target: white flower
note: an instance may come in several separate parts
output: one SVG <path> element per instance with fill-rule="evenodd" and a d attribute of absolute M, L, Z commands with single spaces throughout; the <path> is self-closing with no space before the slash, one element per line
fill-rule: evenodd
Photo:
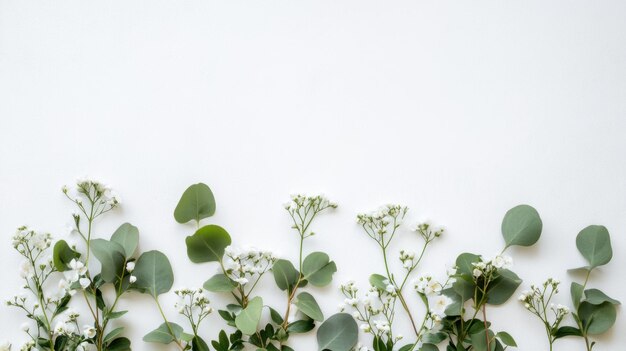
<path fill-rule="evenodd" d="M 83 328 L 83 333 L 84 337 L 89 339 L 95 337 L 96 333 L 96 329 L 93 326 L 89 325 L 85 325 Z"/>
<path fill-rule="evenodd" d="M 134 270 L 135 266 L 135 262 L 128 262 L 126 265 L 126 269 L 128 272 L 132 272 Z"/>
<path fill-rule="evenodd" d="M 132 284 L 136 282 L 137 281 L 137 277 L 133 275 L 130 275 L 129 280 L 130 283 Z"/>
<path fill-rule="evenodd" d="M 473 271 L 473 276 L 477 278 L 481 276 L 483 272 L 481 272 L 483 271 L 477 268 L 474 268 Z"/>
<path fill-rule="evenodd" d="M 492 264 L 494 267 L 499 269 L 503 268 L 507 268 L 511 266 L 512 264 L 512 258 L 508 256 L 497 255 L 492 261 L 491 259 Z"/>
<path fill-rule="evenodd" d="M 440 295 L 431 300 L 431 304 L 430 302 L 431 311 L 441 317 L 445 316 L 445 311 L 448 306 L 454 302 L 450 298 L 444 295 Z"/>
<path fill-rule="evenodd" d="M 31 278 L 35 275 L 35 271 L 34 268 L 28 260 L 25 260 L 21 262 L 20 267 L 20 276 L 25 279 L 30 278 Z"/>
<path fill-rule="evenodd" d="M 91 282 L 88 278 L 80 278 L 79 281 L 80 286 L 84 289 L 85 289 L 90 286 Z"/>
<path fill-rule="evenodd" d="M 69 264 L 69 270 L 64 272 L 64 275 L 67 280 L 71 283 L 76 282 L 82 276 L 87 272 L 87 269 L 82 262 L 75 259 L 72 259 Z"/>
<path fill-rule="evenodd" d="M 30 329 L 30 324 L 27 322 L 23 322 L 25 323 L 22 323 L 20 329 L 26 332 L 28 332 Z"/>

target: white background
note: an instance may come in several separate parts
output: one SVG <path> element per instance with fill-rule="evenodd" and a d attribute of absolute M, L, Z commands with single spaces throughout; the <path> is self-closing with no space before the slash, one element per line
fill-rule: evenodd
<path fill-rule="evenodd" d="M 443 277 L 446 266 L 463 250 L 492 256 L 501 249 L 500 222 L 506 210 L 522 202 L 536 206 L 544 221 L 544 233 L 537 247 L 511 250 L 517 273 L 525 280 L 523 287 L 551 276 L 563 280 L 563 290 L 556 302 L 568 303 L 571 277 L 565 270 L 585 264 L 575 248 L 575 235 L 588 224 L 604 224 L 612 234 L 615 260 L 593 274 L 590 284 L 625 302 L 623 269 L 626 265 L 626 116 L 626 2 L 622 1 L 249 1 L 0 1 L 0 233 L 1 297 L 19 292 L 18 256 L 9 243 L 15 227 L 25 223 L 63 238 L 71 207 L 59 189 L 84 173 L 112 184 L 123 197 L 123 207 L 97 224 L 96 236 L 107 237 L 125 220 L 141 228 L 141 250 L 162 249 L 173 262 L 177 286 L 200 286 L 217 268 L 211 265 L 194 265 L 186 259 L 184 239 L 194 228 L 176 224 L 171 213 L 184 188 L 200 180 L 212 186 L 218 203 L 217 215 L 210 220 L 227 228 L 237 244 L 271 248 L 285 258 L 296 259 L 297 239 L 281 206 L 293 192 L 323 192 L 340 204 L 336 212 L 321 216 L 306 250 L 326 250 L 340 267 L 332 287 L 315 291 L 328 316 L 342 299 L 335 287 L 352 277 L 364 287 L 369 274 L 383 270 L 376 246 L 355 225 L 355 214 L 392 201 L 411 207 L 408 225 L 423 217 L 446 226 L 449 232 L 429 250 L 422 269 Z M 511 331 L 523 351 L 548 349 L 541 324 L 514 300 L 489 312 L 497 330 Z M 125 323 L 135 350 L 174 350 L 143 344 L 140 337 L 160 323 L 156 308 L 146 296 L 134 296 L 121 303 L 132 308 Z M 24 340 L 17 311 L 0 306 L 0 339 Z M 620 307 L 617 325 L 600 340 L 597 350 L 621 350 L 626 342 L 626 319 Z M 418 249 L 419 238 L 404 228 L 391 249 Z M 284 304 L 270 277 L 261 291 L 282 310 Z M 201 330 L 212 339 L 222 325 L 216 313 Z M 581 339 L 559 341 L 556 350 L 584 350 Z M 316 349 L 313 334 L 292 343 L 298 351 Z M 174 321 L 173 295 L 163 299 Z M 215 307 L 228 299 L 212 296 Z"/>

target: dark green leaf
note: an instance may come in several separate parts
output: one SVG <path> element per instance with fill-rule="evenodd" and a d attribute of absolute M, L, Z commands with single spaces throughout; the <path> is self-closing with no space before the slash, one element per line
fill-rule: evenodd
<path fill-rule="evenodd" d="M 224 254 L 225 248 L 231 244 L 231 238 L 227 231 L 221 227 L 216 225 L 207 225 L 197 230 L 195 234 L 186 238 L 187 252 L 188 256 L 192 262 L 197 263 L 220 261 Z"/>
<path fill-rule="evenodd" d="M 53 262 L 56 269 L 61 272 L 68 270 L 68 265 L 72 259 L 78 259 L 80 256 L 80 254 L 72 249 L 65 240 L 60 240 L 54 245 L 53 252 Z"/>
<path fill-rule="evenodd" d="M 205 184 L 200 183 L 192 185 L 185 190 L 175 209 L 174 214 L 175 220 L 180 223 L 186 223 L 192 220 L 199 222 L 201 219 L 209 217 L 215 213 L 216 207 L 214 196 L 210 188 Z"/>
<path fill-rule="evenodd" d="M 542 222 L 536 210 L 532 207 L 528 205 L 519 205 L 507 211 L 504 217 L 501 228 L 504 239 L 507 247 L 514 245 L 523 246 L 530 246 L 536 243 L 540 237 L 542 229 Z"/>

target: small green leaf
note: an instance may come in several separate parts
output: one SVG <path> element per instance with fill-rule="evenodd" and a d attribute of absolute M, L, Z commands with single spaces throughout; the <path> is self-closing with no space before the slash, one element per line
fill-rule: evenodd
<path fill-rule="evenodd" d="M 305 333 L 311 330 L 315 327 L 314 321 L 311 319 L 307 318 L 307 319 L 300 320 L 290 323 L 287 327 L 287 331 L 291 333 Z"/>
<path fill-rule="evenodd" d="M 263 304 L 262 298 L 257 296 L 250 300 L 246 308 L 242 310 L 240 314 L 236 317 L 235 322 L 236 326 L 243 334 L 250 335 L 256 333 L 258 325 L 261 315 Z"/>
<path fill-rule="evenodd" d="M 169 328 L 167 323 L 162 324 L 156 329 L 147 334 L 143 337 L 143 341 L 156 343 L 167 344 L 179 339 L 181 334 L 183 333 L 183 328 L 179 325 L 175 323 L 169 322 Z M 169 331 L 171 327 L 171 332 Z"/>
<path fill-rule="evenodd" d="M 570 290 L 572 301 L 575 308 L 577 310 L 583 297 L 583 287 L 580 283 L 572 282 Z"/>
<path fill-rule="evenodd" d="M 232 280 L 225 275 L 220 273 L 215 275 L 206 281 L 202 286 L 207 290 L 213 292 L 231 292 L 236 286 L 232 281 Z"/>
<path fill-rule="evenodd" d="M 611 298 L 601 291 L 597 289 L 589 289 L 584 291 L 584 297 L 585 295 L 584 301 L 594 305 L 598 305 L 605 302 L 609 302 L 615 305 L 619 305 L 620 303 L 619 301 Z"/>
<path fill-rule="evenodd" d="M 174 214 L 175 220 L 180 223 L 186 223 L 192 220 L 198 222 L 202 219 L 212 216 L 215 212 L 216 208 L 215 198 L 210 188 L 206 184 L 198 183 L 187 188 L 181 197 L 175 209 Z"/>
<path fill-rule="evenodd" d="M 155 250 L 143 253 L 137 260 L 133 274 L 137 279 L 133 286 L 139 289 L 141 292 L 150 294 L 155 298 L 160 294 L 168 292 L 172 288 L 174 278 L 172 268 L 168 259 L 163 253 Z"/>
<path fill-rule="evenodd" d="M 500 339 L 505 345 L 513 347 L 517 347 L 517 345 L 514 339 L 509 333 L 505 332 L 498 332 L 496 335 L 496 337 Z"/>
<path fill-rule="evenodd" d="M 588 334 L 595 335 L 601 334 L 609 330 L 615 322 L 616 318 L 616 310 L 614 305 L 608 301 L 598 305 L 594 305 L 587 302 L 582 302 L 578 309 L 578 315 L 582 322 L 584 330 L 586 330 Z"/>
<path fill-rule="evenodd" d="M 101 276 L 104 281 L 108 283 L 114 283 L 120 280 L 124 272 L 125 257 L 124 256 L 124 248 L 116 242 L 100 239 L 92 239 L 90 243 L 91 250 L 96 258 L 101 262 Z"/>
<path fill-rule="evenodd" d="M 139 240 L 139 233 L 138 228 L 129 223 L 124 223 L 112 234 L 111 241 L 117 243 L 123 247 L 124 253 L 125 258 L 131 258 L 135 252 L 137 248 Z"/>
<path fill-rule="evenodd" d="M 192 351 L 210 351 L 209 347 L 206 343 L 202 338 L 198 336 L 194 336 L 192 340 Z"/>
<path fill-rule="evenodd" d="M 130 340 L 124 337 L 120 337 L 113 340 L 107 345 L 106 350 L 109 351 L 131 351 L 131 344 Z"/>
<path fill-rule="evenodd" d="M 388 285 L 390 284 L 388 278 L 382 275 L 378 274 L 372 274 L 369 279 L 369 281 L 370 285 L 380 290 L 381 290 L 385 291 Z"/>
<path fill-rule="evenodd" d="M 68 265 L 72 259 L 78 259 L 81 254 L 75 251 L 68 245 L 66 241 L 60 240 L 54 245 L 53 252 L 53 262 L 57 270 L 61 272 L 68 270 Z"/>
<path fill-rule="evenodd" d="M 419 351 L 439 351 L 439 348 L 435 345 L 431 343 L 426 343 L 424 344 L 423 344 Z M 412 348 L 411 349 L 407 349 L 407 350 L 411 350 Z"/>
<path fill-rule="evenodd" d="M 187 252 L 188 256 L 192 262 L 196 263 L 211 262 L 216 262 L 221 260 L 224 254 L 225 248 L 231 244 L 231 237 L 225 229 L 216 225 L 207 225 L 197 230 L 194 235 L 186 237 Z"/>
<path fill-rule="evenodd" d="M 532 207 L 528 205 L 519 205 L 507 211 L 504 217 L 501 228 L 504 239 L 507 247 L 514 245 L 523 246 L 531 246 L 539 240 L 542 230 L 542 222 L 537 211 Z"/>
<path fill-rule="evenodd" d="M 457 268 L 457 273 L 466 274 L 471 276 L 474 268 L 473 263 L 480 262 L 480 256 L 470 253 L 461 253 L 457 258 L 455 263 Z"/>
<path fill-rule="evenodd" d="M 316 301 L 312 295 L 306 292 L 301 292 L 297 297 L 294 303 L 299 310 L 306 315 L 316 321 L 320 322 L 324 320 L 323 314 L 319 306 Z"/>
<path fill-rule="evenodd" d="M 284 291 L 292 288 L 297 282 L 299 277 L 299 273 L 298 272 L 290 261 L 282 259 L 278 259 L 274 264 L 272 270 L 274 277 L 276 283 L 279 288 Z"/>
<path fill-rule="evenodd" d="M 104 337 L 103 342 L 106 343 L 114 339 L 122 333 L 124 329 L 124 327 L 120 327 L 116 328 L 111 331 Z"/>
<path fill-rule="evenodd" d="M 607 264 L 612 259 L 612 250 L 609 233 L 606 227 L 598 225 L 590 225 L 582 230 L 577 236 L 576 241 L 576 245 L 579 251 L 588 262 L 590 270 L 591 269 Z"/>
<path fill-rule="evenodd" d="M 473 346 L 472 350 L 477 351 L 487 351 L 487 336 L 490 340 L 489 347 L 489 351 L 494 351 L 496 347 L 496 343 L 494 339 L 494 335 L 492 331 L 488 330 L 486 334 L 484 330 L 483 331 L 470 335 L 471 343 L 472 347 Z"/>
<path fill-rule="evenodd" d="M 522 282 L 522 280 L 512 271 L 505 269 L 498 270 L 499 276 L 490 283 L 487 289 L 487 303 L 494 305 L 500 305 L 506 302 L 515 292 Z"/>
<path fill-rule="evenodd" d="M 553 332 L 553 336 L 557 339 L 568 336 L 582 336 L 580 329 L 574 327 L 568 326 L 563 326 L 554 331 Z"/>
<path fill-rule="evenodd" d="M 318 329 L 317 334 L 318 350 L 343 351 L 350 351 L 357 344 L 358 338 L 358 327 L 352 316 L 346 313 L 338 313 L 327 319 Z"/>
<path fill-rule="evenodd" d="M 332 279 L 332 275 L 337 271 L 336 264 L 332 261 L 330 261 L 329 257 L 326 253 L 320 252 L 313 252 L 306 257 L 303 262 L 302 271 L 304 278 L 310 282 L 313 286 L 322 287 L 328 285 Z"/>

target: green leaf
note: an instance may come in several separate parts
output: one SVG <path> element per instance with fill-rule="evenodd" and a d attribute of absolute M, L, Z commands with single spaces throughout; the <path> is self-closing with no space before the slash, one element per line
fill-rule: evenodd
<path fill-rule="evenodd" d="M 53 262 L 56 269 L 61 272 L 68 270 L 68 265 L 72 259 L 78 259 L 81 254 L 75 251 L 68 245 L 66 241 L 60 239 L 55 245 L 53 249 Z"/>
<path fill-rule="evenodd" d="M 225 275 L 220 273 L 215 275 L 206 281 L 202 286 L 207 290 L 213 292 L 230 292 L 237 286 Z"/>
<path fill-rule="evenodd" d="M 352 316 L 346 313 L 338 313 L 327 319 L 318 329 L 317 334 L 318 350 L 343 351 L 350 351 L 357 344 L 358 338 L 358 327 Z"/>
<path fill-rule="evenodd" d="M 198 336 L 194 336 L 192 340 L 192 351 L 208 351 L 210 350 L 208 346 L 204 340 Z"/>
<path fill-rule="evenodd" d="M 370 285 L 378 289 L 385 291 L 389 282 L 388 278 L 385 276 L 378 274 L 372 274 L 369 279 L 369 281 Z"/>
<path fill-rule="evenodd" d="M 183 328 L 179 325 L 175 323 L 169 322 L 169 329 L 167 323 L 162 324 L 156 329 L 147 334 L 143 337 L 143 341 L 156 343 L 167 344 L 179 339 L 181 334 L 183 333 Z M 169 331 L 171 327 L 171 332 Z"/>
<path fill-rule="evenodd" d="M 236 326 L 243 334 L 250 335 L 256 333 L 258 325 L 261 315 L 263 304 L 262 298 L 257 296 L 250 300 L 246 308 L 242 310 L 240 314 L 236 317 L 235 322 Z"/>
<path fill-rule="evenodd" d="M 590 270 L 591 269 L 607 264 L 612 259 L 612 250 L 609 233 L 606 227 L 598 225 L 590 225 L 578 233 L 576 240 L 576 245 L 579 251 L 588 262 Z"/>
<path fill-rule="evenodd" d="M 542 222 L 538 213 L 534 208 L 528 205 L 519 205 L 507 211 L 504 217 L 501 228 L 504 239 L 507 247 L 514 245 L 523 246 L 530 246 L 534 244 L 539 240 L 542 230 Z"/>
<path fill-rule="evenodd" d="M 108 351 L 131 351 L 131 344 L 130 340 L 124 337 L 120 337 L 111 341 L 107 346 L 106 349 Z"/>
<path fill-rule="evenodd" d="M 319 306 L 316 301 L 312 295 L 306 292 L 301 292 L 297 297 L 294 303 L 299 310 L 306 315 L 316 321 L 320 322 L 324 320 L 323 314 Z"/>
<path fill-rule="evenodd" d="M 124 329 L 124 327 L 120 327 L 116 328 L 111 331 L 104 337 L 103 342 L 106 343 L 114 339 L 122 333 Z"/>
<path fill-rule="evenodd" d="M 581 337 L 582 335 L 580 329 L 574 327 L 568 326 L 564 326 L 559 328 L 555 331 L 553 331 L 553 336 L 557 339 L 568 336 L 577 336 Z"/>
<path fill-rule="evenodd" d="M 100 239 L 93 239 L 90 244 L 91 250 L 96 258 L 101 262 L 101 276 L 104 281 L 108 283 L 114 283 L 120 280 L 123 275 L 125 262 L 124 249 L 121 245 L 116 242 Z"/>
<path fill-rule="evenodd" d="M 284 321 L 281 315 L 274 309 L 270 307 L 269 308 L 270 312 L 270 316 L 273 322 L 278 325 L 281 325 Z"/>
<path fill-rule="evenodd" d="M 617 300 L 611 298 L 601 291 L 597 289 L 589 289 L 584 291 L 584 297 L 585 295 L 584 301 L 594 305 L 598 305 L 605 302 L 609 302 L 615 305 L 620 305 L 621 303 Z"/>
<path fill-rule="evenodd" d="M 186 237 L 187 252 L 188 256 L 192 262 L 196 263 L 211 262 L 216 262 L 221 260 L 224 254 L 225 248 L 231 244 L 231 237 L 225 229 L 216 225 L 207 225 L 197 230 L 194 235 Z"/>
<path fill-rule="evenodd" d="M 487 303 L 494 305 L 499 305 L 505 303 L 515 292 L 521 283 L 523 281 L 513 272 L 506 269 L 498 269 L 499 276 L 490 283 L 487 289 Z"/>
<path fill-rule="evenodd" d="M 290 261 L 282 259 L 278 259 L 274 264 L 272 270 L 276 284 L 282 291 L 290 289 L 297 283 L 299 276 L 299 272 L 295 269 L 293 265 Z"/>
<path fill-rule="evenodd" d="M 570 290 L 572 301 L 575 308 L 577 310 L 583 297 L 583 287 L 580 283 L 572 282 Z"/>
<path fill-rule="evenodd" d="M 303 262 L 302 271 L 304 278 L 310 282 L 313 286 L 322 287 L 328 285 L 332 279 L 332 275 L 337 271 L 336 264 L 332 261 L 330 261 L 329 257 L 326 253 L 320 252 L 313 252 L 306 257 Z"/>
<path fill-rule="evenodd" d="M 163 253 L 154 250 L 143 253 L 137 260 L 133 274 L 137 279 L 133 285 L 142 292 L 150 294 L 155 298 L 160 294 L 168 292 L 172 288 L 174 278 L 172 268 L 168 259 Z"/>
<path fill-rule="evenodd" d="M 466 274 L 471 276 L 474 268 L 473 263 L 480 262 L 480 256 L 470 253 L 461 253 L 457 258 L 455 263 L 457 268 L 457 272 L 462 274 Z"/>
<path fill-rule="evenodd" d="M 138 228 L 129 223 L 124 223 L 112 234 L 111 241 L 120 244 L 124 251 L 124 256 L 127 258 L 131 258 L 135 252 L 137 248 L 139 240 L 139 233 Z"/>
<path fill-rule="evenodd" d="M 496 337 L 500 339 L 505 345 L 513 347 L 517 347 L 517 345 L 514 339 L 509 333 L 505 332 L 498 332 L 496 335 Z"/>
<path fill-rule="evenodd" d="M 439 351 L 439 349 L 436 345 L 429 343 L 424 343 L 420 349 L 420 351 Z M 412 348 L 408 349 L 406 350 L 411 350 Z"/>
<path fill-rule="evenodd" d="M 287 329 L 288 332 L 293 333 L 305 333 L 311 330 L 315 327 L 314 321 L 312 319 L 306 318 L 308 319 L 299 320 L 288 324 Z"/>
<path fill-rule="evenodd" d="M 212 216 L 215 212 L 216 208 L 215 198 L 210 188 L 206 184 L 198 183 L 187 188 L 181 197 L 175 209 L 174 214 L 175 220 L 179 223 L 186 223 L 192 220 L 198 222 L 202 219 Z"/>
<path fill-rule="evenodd" d="M 483 331 L 471 335 L 470 337 L 472 346 L 473 346 L 472 350 L 477 351 L 487 351 L 487 333 L 489 336 L 489 350 L 494 351 L 496 347 L 496 344 L 493 333 L 490 329 L 486 334 L 484 330 Z"/>
<path fill-rule="evenodd" d="M 594 305 L 587 302 L 582 302 L 578 309 L 578 315 L 582 322 L 584 331 L 585 329 L 588 334 L 594 335 L 601 334 L 609 330 L 615 322 L 616 318 L 616 311 L 615 307 L 612 303 L 607 301 L 599 305 Z"/>

